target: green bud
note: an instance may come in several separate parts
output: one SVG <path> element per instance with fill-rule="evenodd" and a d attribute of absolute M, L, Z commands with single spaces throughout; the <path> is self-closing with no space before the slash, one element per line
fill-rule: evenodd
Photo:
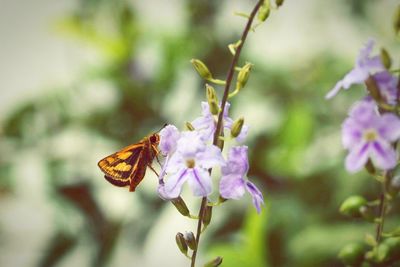
<path fill-rule="evenodd" d="M 220 266 L 223 260 L 223 258 L 218 256 L 219 257 L 217 257 L 214 259 L 205 264 L 204 267 L 215 267 Z"/>
<path fill-rule="evenodd" d="M 397 35 L 400 31 L 400 5 L 398 5 L 396 10 L 395 12 L 393 24 L 395 32 Z"/>
<path fill-rule="evenodd" d="M 187 244 L 190 249 L 195 250 L 196 250 L 197 246 L 195 237 L 193 233 L 194 232 L 186 232 L 185 237 L 186 244 Z"/>
<path fill-rule="evenodd" d="M 216 115 L 218 115 L 220 110 L 220 108 L 218 104 L 218 100 L 217 95 L 215 89 L 211 86 L 207 84 L 206 85 L 206 94 L 207 100 L 211 114 Z"/>
<path fill-rule="evenodd" d="M 341 261 L 347 265 L 352 266 L 358 266 L 363 262 L 364 258 L 364 250 L 365 248 L 363 244 L 357 243 L 352 243 L 345 245 L 340 251 L 338 255 Z"/>
<path fill-rule="evenodd" d="M 206 206 L 204 213 L 204 215 L 202 221 L 204 225 L 204 226 L 208 226 L 211 220 L 212 216 L 212 206 Z"/>
<path fill-rule="evenodd" d="M 209 106 L 209 107 L 211 114 L 216 115 L 218 115 L 220 111 L 220 108 L 216 101 L 210 101 L 212 102 L 208 102 Z"/>
<path fill-rule="evenodd" d="M 240 83 L 240 88 L 243 88 L 246 84 L 250 75 L 251 67 L 252 69 L 253 64 L 249 63 L 246 63 L 245 66 L 243 66 L 239 72 L 237 80 L 238 83 Z"/>
<path fill-rule="evenodd" d="M 218 100 L 216 92 L 214 88 L 215 87 L 213 87 L 208 84 L 206 84 L 206 94 L 207 100 L 208 102 L 213 101 L 218 102 Z"/>
<path fill-rule="evenodd" d="M 278 8 L 279 7 L 284 3 L 284 0 L 275 0 L 275 2 Z"/>
<path fill-rule="evenodd" d="M 244 122 L 244 118 L 242 117 L 238 119 L 233 123 L 231 130 L 231 136 L 233 137 L 237 137 L 240 133 L 242 129 Z"/>
<path fill-rule="evenodd" d="M 264 2 L 261 6 L 258 12 L 258 17 L 257 17 L 259 21 L 263 22 L 269 17 L 270 11 L 270 1 L 268 0 L 264 0 Z"/>
<path fill-rule="evenodd" d="M 385 48 L 381 48 L 380 53 L 380 55 L 381 61 L 385 68 L 389 70 L 391 66 L 392 62 L 391 58 L 389 54 Z"/>
<path fill-rule="evenodd" d="M 213 78 L 211 73 L 205 64 L 201 61 L 197 59 L 192 59 L 191 62 L 195 69 L 202 78 L 206 80 L 212 80 Z"/>
<path fill-rule="evenodd" d="M 374 79 L 370 76 L 365 80 L 365 84 L 369 93 L 374 100 L 379 103 L 382 101 L 382 98 L 380 94 L 380 91 Z"/>
<path fill-rule="evenodd" d="M 182 233 L 178 232 L 176 235 L 176 243 L 181 252 L 185 255 L 187 255 L 188 249 L 187 245 L 185 241 L 185 239 Z"/>
<path fill-rule="evenodd" d="M 195 129 L 193 125 L 189 122 L 186 122 L 185 125 L 188 131 L 189 130 L 190 131 L 194 131 Z"/>
<path fill-rule="evenodd" d="M 350 197 L 349 197 L 344 201 L 340 207 L 340 212 L 343 214 L 353 217 L 359 217 L 362 215 L 360 211 L 360 208 L 367 205 L 367 200 L 364 198 L 360 196 L 352 196 Z"/>
<path fill-rule="evenodd" d="M 178 211 L 184 216 L 189 216 L 190 213 L 188 208 L 184 201 L 181 197 L 177 197 L 179 198 L 172 199 L 171 201 Z"/>

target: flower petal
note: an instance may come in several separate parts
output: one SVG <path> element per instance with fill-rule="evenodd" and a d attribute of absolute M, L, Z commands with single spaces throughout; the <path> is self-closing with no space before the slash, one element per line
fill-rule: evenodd
<path fill-rule="evenodd" d="M 175 151 L 177 144 L 177 142 L 180 136 L 179 130 L 173 125 L 168 125 L 162 129 L 159 134 L 160 136 L 160 140 L 159 147 L 163 155 L 171 154 Z"/>
<path fill-rule="evenodd" d="M 213 145 L 208 145 L 204 151 L 198 153 L 197 156 L 196 164 L 203 168 L 207 169 L 215 166 L 220 165 L 222 166 L 225 165 L 225 161 L 222 155 L 221 151 L 217 146 Z"/>
<path fill-rule="evenodd" d="M 189 170 L 188 175 L 188 181 L 189 185 L 193 192 L 194 196 L 200 196 L 204 197 L 209 195 L 212 191 L 212 183 L 211 178 L 207 170 L 200 168 L 194 168 Z"/>
<path fill-rule="evenodd" d="M 188 169 L 184 168 L 183 168 L 173 175 L 171 175 L 165 183 L 164 189 L 162 193 L 163 193 L 163 196 L 170 199 L 177 198 L 180 194 L 182 190 L 182 187 L 184 183 L 189 177 L 189 173 Z"/>
<path fill-rule="evenodd" d="M 166 173 L 175 173 L 179 170 L 186 167 L 184 158 L 182 154 L 183 153 L 176 152 L 172 154 L 172 155 L 169 159 L 164 162 L 164 164 L 163 168 Z"/>
<path fill-rule="evenodd" d="M 373 78 L 376 83 L 379 90 L 380 94 L 384 101 L 391 105 L 396 105 L 397 101 L 397 88 L 398 80 L 397 76 L 393 75 L 387 71 L 386 70 L 381 72 L 380 72 L 373 75 Z"/>
<path fill-rule="evenodd" d="M 400 137 L 400 120 L 396 115 L 388 113 L 387 113 L 383 115 L 382 115 L 378 129 L 377 129 L 380 136 L 385 139 L 391 142 L 393 142 L 399 139 Z"/>
<path fill-rule="evenodd" d="M 344 148 L 349 149 L 356 145 L 361 141 L 363 133 L 363 127 L 358 124 L 352 117 L 346 119 L 342 125 L 342 141 Z"/>
<path fill-rule="evenodd" d="M 245 190 L 245 182 L 243 178 L 239 175 L 234 174 L 230 174 L 228 175 L 222 176 L 219 186 L 220 195 L 224 198 L 227 199 L 237 199 L 241 198 L 244 194 Z"/>
<path fill-rule="evenodd" d="M 341 79 L 340 81 L 338 81 L 335 85 L 333 89 L 332 89 L 326 94 L 325 99 L 330 99 L 334 97 L 340 90 L 343 87 L 343 83 Z"/>
<path fill-rule="evenodd" d="M 252 182 L 248 181 L 246 183 L 246 188 L 251 195 L 253 204 L 255 207 L 257 211 L 257 213 L 260 213 L 261 211 L 261 205 L 265 204 L 264 203 L 263 196 L 261 192 Z"/>
<path fill-rule="evenodd" d="M 240 143 L 243 143 L 245 140 L 248 134 L 249 128 L 249 126 L 244 124 L 242 127 L 240 134 L 236 137 L 236 141 Z"/>
<path fill-rule="evenodd" d="M 221 170 L 223 175 L 233 174 L 238 175 L 241 177 L 245 176 L 247 172 L 249 167 L 248 160 L 247 151 L 248 153 L 248 147 L 246 146 L 235 146 L 237 147 L 232 147 L 229 151 L 227 165 L 223 166 Z"/>
<path fill-rule="evenodd" d="M 369 143 L 363 142 L 361 142 L 352 148 L 346 158 L 345 165 L 346 168 L 349 172 L 354 173 L 362 169 L 366 163 L 368 159 L 369 155 Z"/>
<path fill-rule="evenodd" d="M 395 151 L 392 146 L 388 143 L 384 141 L 376 141 L 372 143 L 370 150 L 371 159 L 374 165 L 379 168 L 384 170 L 388 170 L 393 168 L 396 166 L 397 160 L 397 156 Z"/>
<path fill-rule="evenodd" d="M 183 157 L 188 158 L 195 158 L 197 153 L 198 153 L 205 150 L 206 148 L 206 144 L 197 131 L 185 131 L 181 133 L 181 138 L 178 140 L 177 145 L 177 152 L 179 152 Z"/>

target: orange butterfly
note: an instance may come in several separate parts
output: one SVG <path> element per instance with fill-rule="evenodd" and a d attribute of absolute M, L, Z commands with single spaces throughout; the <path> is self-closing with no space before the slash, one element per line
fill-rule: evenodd
<path fill-rule="evenodd" d="M 159 154 L 158 146 L 160 139 L 158 132 L 148 136 L 147 136 L 137 143 L 128 146 L 115 153 L 108 156 L 98 162 L 98 166 L 105 174 L 105 179 L 115 186 L 124 187 L 129 185 L 129 191 L 133 192 L 141 181 L 142 181 L 145 175 L 147 167 L 150 167 L 154 172 L 154 169 L 150 166 L 154 159 Z"/>

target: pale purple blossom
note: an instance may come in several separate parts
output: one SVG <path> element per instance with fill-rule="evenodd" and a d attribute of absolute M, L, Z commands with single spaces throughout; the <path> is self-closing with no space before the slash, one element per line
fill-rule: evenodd
<path fill-rule="evenodd" d="M 326 99 L 329 99 L 333 97 L 339 92 L 341 88 L 349 89 L 351 85 L 356 84 L 362 84 L 369 76 L 375 73 L 380 71 L 384 71 L 385 69 L 382 63 L 379 55 L 370 57 L 374 44 L 374 40 L 370 39 L 365 46 L 361 49 L 357 59 L 354 67 L 350 72 L 346 74 L 342 80 L 338 81 L 333 89 L 326 95 Z"/>
<path fill-rule="evenodd" d="M 342 126 L 342 136 L 343 146 L 350 151 L 345 162 L 346 169 L 350 172 L 356 172 L 362 169 L 370 158 L 374 166 L 383 170 L 388 170 L 394 168 L 397 162 L 397 156 L 392 143 L 400 138 L 400 119 L 393 114 L 387 113 L 379 115 L 376 109 L 376 104 L 372 101 L 360 101 L 355 104 L 351 110 L 348 117 L 344 122 Z"/>
<path fill-rule="evenodd" d="M 166 173 L 170 175 L 165 182 L 164 186 L 160 185 L 159 192 L 163 198 L 172 199 L 178 197 L 182 191 L 182 187 L 186 181 L 187 181 L 195 196 L 208 196 L 212 191 L 212 181 L 208 169 L 217 166 L 223 166 L 225 163 L 219 148 L 213 145 L 207 145 L 201 137 L 199 133 L 195 131 L 186 131 L 181 133 L 177 145 L 176 150 L 171 156 L 165 168 Z"/>
<path fill-rule="evenodd" d="M 249 168 L 247 152 L 249 147 L 245 146 L 238 146 L 236 147 L 232 147 L 229 151 L 227 164 L 222 167 L 222 177 L 220 181 L 220 194 L 222 198 L 229 199 L 237 199 L 241 198 L 244 194 L 246 189 L 252 197 L 253 204 L 259 214 L 261 211 L 261 206 L 264 203 L 262 194 L 258 188 L 252 183 L 245 178 L 247 174 Z"/>
<path fill-rule="evenodd" d="M 393 75 L 387 71 L 382 71 L 373 75 L 373 78 L 379 90 L 381 96 L 384 101 L 388 104 L 392 105 L 396 105 L 397 101 L 397 88 L 398 80 L 397 76 Z"/>
<path fill-rule="evenodd" d="M 209 105 L 206 101 L 201 103 L 202 109 L 202 116 L 197 118 L 193 121 L 191 123 L 195 129 L 195 130 L 199 132 L 204 140 L 208 141 L 212 140 L 216 129 L 217 122 L 216 117 L 210 111 Z M 227 102 L 224 109 L 223 117 L 223 121 L 224 129 L 231 129 L 234 121 L 229 117 L 229 113 L 230 103 Z M 247 135 L 249 127 L 247 125 L 243 125 L 242 129 L 240 133 L 235 139 L 239 142 L 243 142 Z"/>
<path fill-rule="evenodd" d="M 179 130 L 173 125 L 167 125 L 161 130 L 159 134 L 160 136 L 160 140 L 159 147 L 161 152 L 164 156 L 167 155 L 171 154 L 175 151 L 180 134 Z"/>

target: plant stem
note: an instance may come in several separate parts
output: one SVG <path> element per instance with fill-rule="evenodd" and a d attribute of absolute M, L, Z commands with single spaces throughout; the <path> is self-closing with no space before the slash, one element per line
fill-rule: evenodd
<path fill-rule="evenodd" d="M 249 17 L 246 25 L 241 37 L 241 41 L 232 60 L 227 76 L 225 85 L 224 92 L 221 104 L 221 110 L 219 114 L 216 129 L 214 135 L 213 144 L 218 146 L 219 142 L 219 136 L 221 135 L 221 131 L 223 127 L 223 115 L 230 89 L 230 87 L 233 77 L 236 65 L 238 61 L 243 46 L 251 27 L 253 20 L 264 0 L 259 0 L 256 5 L 253 9 Z M 202 200 L 200 210 L 199 209 L 198 222 L 196 236 L 196 248 L 193 252 L 191 262 L 191 267 L 195 267 L 196 256 L 198 251 L 199 243 L 201 234 L 202 222 L 204 214 L 205 209 L 207 205 L 207 197 L 203 197 Z M 223 149 L 222 144 L 219 148 Z M 211 169 L 210 172 L 211 175 Z"/>
<path fill-rule="evenodd" d="M 387 201 L 386 197 L 387 191 L 387 181 L 389 173 L 390 172 L 386 172 L 384 175 L 384 179 L 382 182 L 382 192 L 380 196 L 379 205 L 379 218 L 378 223 L 376 227 L 376 242 L 379 244 L 381 240 L 383 231 L 384 223 L 385 216 L 387 207 Z"/>

